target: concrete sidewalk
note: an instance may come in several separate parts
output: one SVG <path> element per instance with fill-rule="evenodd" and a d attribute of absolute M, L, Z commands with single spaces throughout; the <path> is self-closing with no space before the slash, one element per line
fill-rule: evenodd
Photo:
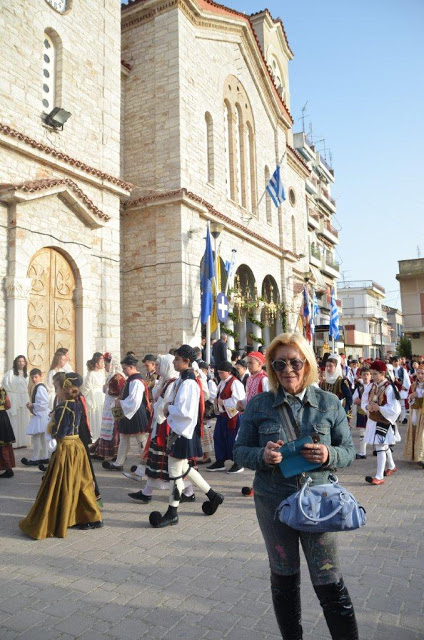
<path fill-rule="evenodd" d="M 30 540 L 19 533 L 18 522 L 30 509 L 41 480 L 40 470 L 18 466 L 14 478 L 0 481 L 0 538 L 1 542 L 0 595 L 0 640 L 97 640 L 104 639 L 135 640 L 139 638 L 179 640 L 268 640 L 280 638 L 271 605 L 267 560 L 253 505 L 253 499 L 241 496 L 241 487 L 252 483 L 253 472 L 230 476 L 224 473 L 204 474 L 214 487 L 225 494 L 225 503 L 212 518 L 204 516 L 201 510 L 202 496 L 194 503 L 180 505 L 180 525 L 162 530 L 153 530 L 147 521 L 151 510 L 166 511 L 167 494 L 158 491 L 149 505 L 139 504 L 127 497 L 127 492 L 140 489 L 141 485 L 118 474 L 106 472 L 95 462 L 105 506 L 103 512 L 106 527 L 96 531 L 70 531 L 67 539 Z M 362 530 L 338 535 L 345 580 L 354 602 L 359 623 L 361 640 L 422 640 L 424 636 L 424 537 L 423 533 L 424 471 L 400 460 L 402 443 L 394 451 L 399 472 L 379 487 L 367 486 L 363 477 L 375 472 L 375 458 L 355 462 L 350 468 L 339 473 L 340 481 L 350 489 L 367 510 L 368 522 Z M 302 598 L 305 639 L 328 640 L 329 635 L 306 568 L 303 563 Z M 29 452 L 22 449 L 15 452 L 18 460 Z M 137 459 L 133 455 L 126 464 L 127 468 Z"/>

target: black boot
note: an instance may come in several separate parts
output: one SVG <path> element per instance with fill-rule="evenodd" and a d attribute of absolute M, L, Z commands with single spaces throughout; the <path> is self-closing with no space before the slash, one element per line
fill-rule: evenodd
<path fill-rule="evenodd" d="M 283 640 L 302 640 L 303 634 L 301 623 L 300 579 L 300 573 L 292 575 L 284 576 L 271 572 L 271 590 L 273 603 L 276 619 L 282 635 Z"/>
<path fill-rule="evenodd" d="M 319 599 L 331 636 L 332 640 L 359 640 L 358 630 L 355 617 L 354 609 L 347 589 L 342 577 L 338 582 L 319 586 L 314 586 L 315 591 Z"/>

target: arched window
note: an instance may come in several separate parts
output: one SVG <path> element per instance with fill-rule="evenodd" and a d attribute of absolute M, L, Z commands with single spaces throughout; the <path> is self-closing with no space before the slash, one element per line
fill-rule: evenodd
<path fill-rule="evenodd" d="M 291 217 L 292 235 L 292 249 L 295 254 L 296 252 L 296 232 L 295 217 L 293 216 Z"/>
<path fill-rule="evenodd" d="M 281 97 L 284 97 L 285 90 L 283 80 L 283 75 L 281 71 L 280 67 L 275 56 L 271 56 L 271 69 L 274 81 L 278 91 Z"/>
<path fill-rule="evenodd" d="M 243 143 L 243 139 L 242 120 L 241 120 L 239 107 L 240 106 L 236 105 L 235 110 L 235 130 L 236 164 L 237 186 L 237 201 L 240 206 L 244 204 L 243 200 L 242 177 L 242 165 L 243 151 L 242 147 Z"/>
<path fill-rule="evenodd" d="M 226 80 L 224 87 L 224 125 L 225 147 L 226 181 L 226 188 L 228 197 L 251 212 L 257 215 L 256 163 L 254 132 L 255 132 L 253 114 L 247 93 L 240 81 L 235 76 L 229 75 Z"/>
<path fill-rule="evenodd" d="M 214 151 L 213 128 L 213 122 L 211 114 L 208 112 L 205 113 L 206 137 L 206 179 L 208 183 L 213 184 L 214 182 Z"/>
<path fill-rule="evenodd" d="M 272 224 L 272 215 L 271 198 L 267 191 L 265 191 L 266 216 L 266 219 L 267 223 Z M 270 178 L 270 171 L 268 167 L 269 166 L 265 166 L 265 188 L 266 188 L 269 182 Z"/>
<path fill-rule="evenodd" d="M 246 146 L 246 154 L 247 164 L 246 168 L 247 184 L 246 189 L 248 192 L 248 197 L 251 203 L 250 211 L 257 213 L 256 185 L 255 158 L 255 144 L 253 127 L 250 122 L 247 122 L 246 129 L 247 127 L 247 137 L 248 143 Z"/>
<path fill-rule="evenodd" d="M 224 139 L 225 149 L 225 176 L 227 197 L 234 200 L 234 184 L 232 172 L 233 160 L 232 130 L 232 123 L 230 106 L 226 100 L 224 106 L 224 133 L 225 141 Z"/>
<path fill-rule="evenodd" d="M 51 111 L 55 106 L 61 106 L 61 76 L 62 54 L 62 48 L 60 38 L 53 30 L 49 29 L 44 32 L 43 41 L 42 74 L 42 103 L 43 111 L 47 113 Z"/>

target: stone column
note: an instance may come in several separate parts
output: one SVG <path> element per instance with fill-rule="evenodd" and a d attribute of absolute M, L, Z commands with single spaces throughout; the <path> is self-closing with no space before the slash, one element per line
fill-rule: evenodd
<path fill-rule="evenodd" d="M 27 323 L 28 311 L 28 298 L 32 285 L 32 278 L 10 276 L 6 276 L 5 283 L 7 302 L 7 358 L 6 369 L 10 368 L 15 357 L 21 354 L 27 357 L 28 343 Z"/>
<path fill-rule="evenodd" d="M 246 316 L 245 312 L 242 312 L 242 314 L 240 322 L 238 323 L 237 330 L 239 337 L 240 350 L 243 351 L 247 343 L 246 317 Z"/>
<path fill-rule="evenodd" d="M 252 315 L 255 321 L 261 321 L 262 304 L 260 304 L 252 311 Z M 252 323 L 252 332 L 255 338 L 262 338 L 262 331 L 261 327 L 254 323 Z M 262 343 L 255 340 L 253 342 L 254 349 L 257 350 Z"/>
<path fill-rule="evenodd" d="M 228 335 L 227 346 L 232 352 L 235 348 L 235 341 L 233 336 L 232 335 Z M 227 320 L 225 322 L 225 326 L 234 333 L 234 323 L 233 319 L 228 316 Z M 230 313 L 232 313 L 232 309 L 230 305 Z"/>
<path fill-rule="evenodd" d="M 264 346 L 267 347 L 270 343 L 270 327 L 266 324 L 263 330 L 263 337 L 265 341 Z"/>
<path fill-rule="evenodd" d="M 276 334 L 277 336 L 281 334 L 283 332 L 283 328 L 281 315 L 281 311 L 279 310 L 277 311 L 276 320 Z"/>
<path fill-rule="evenodd" d="M 92 305 L 93 297 L 89 292 L 85 292 L 76 289 L 74 294 L 76 321 L 76 334 L 75 338 L 76 342 L 76 363 L 74 363 L 76 369 L 81 375 L 85 375 L 86 371 L 86 362 L 92 357 L 94 347 L 92 337 Z"/>

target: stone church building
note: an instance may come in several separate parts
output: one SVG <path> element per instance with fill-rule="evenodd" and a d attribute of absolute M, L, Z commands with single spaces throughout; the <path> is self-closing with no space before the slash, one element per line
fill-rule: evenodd
<path fill-rule="evenodd" d="M 57 347 L 68 347 L 77 370 L 84 374 L 86 361 L 94 351 L 161 353 L 182 342 L 200 343 L 200 269 L 208 220 L 217 230 L 217 248 L 222 264 L 235 254 L 235 273 L 229 292 L 232 312 L 227 322 L 232 339 L 240 344 L 268 342 L 282 327 L 295 328 L 298 316 L 299 297 L 309 266 L 308 195 L 306 187 L 312 166 L 294 147 L 290 103 L 289 62 L 293 57 L 282 22 L 264 11 L 249 17 L 208 0 L 133 0 L 121 7 L 119 0 L 16 0 L 1 9 L 2 34 L 7 33 L 7 52 L 0 69 L 0 276 L 4 284 L 0 298 L 0 320 L 3 339 L 0 351 L 0 372 L 9 369 L 16 354 L 27 354 L 31 365 L 46 371 Z M 288 199 L 277 209 L 264 189 L 279 162 Z"/>

